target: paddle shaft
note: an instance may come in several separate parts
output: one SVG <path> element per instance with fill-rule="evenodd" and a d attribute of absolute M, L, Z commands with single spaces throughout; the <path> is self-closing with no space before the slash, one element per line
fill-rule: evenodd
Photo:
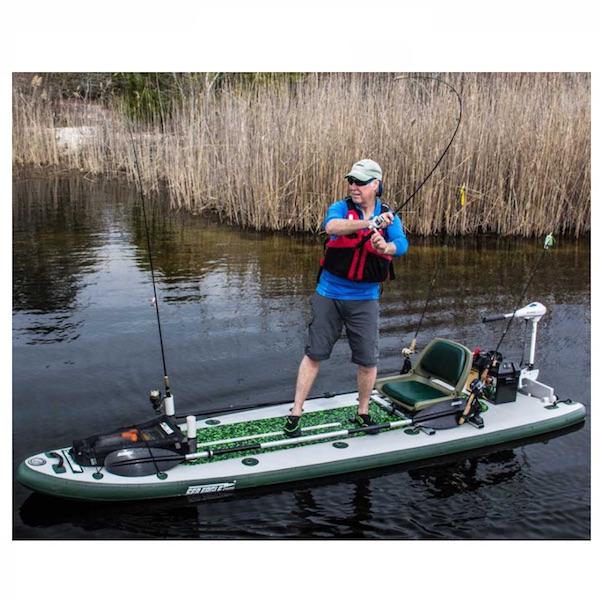
<path fill-rule="evenodd" d="M 284 436 L 284 431 L 276 431 L 274 432 L 270 432 L 259 434 L 221 440 L 215 440 L 206 442 L 198 443 L 196 447 L 204 447 L 228 443 L 239 442 L 254 439 L 275 436 Z M 340 422 L 334 422 L 325 424 L 310 426 L 303 429 L 306 431 L 311 431 L 319 429 L 325 429 L 342 426 Z"/>
<path fill-rule="evenodd" d="M 152 462 L 156 463 L 170 461 L 183 462 L 229 454 L 241 452 L 254 451 L 286 446 L 293 446 L 308 442 L 314 442 L 337 437 L 346 437 L 360 433 L 375 432 L 411 424 L 412 420 L 401 420 L 403 421 L 392 422 L 366 427 L 361 427 L 353 429 L 337 430 L 337 431 L 272 441 L 268 442 L 247 444 L 225 448 L 220 448 L 182 455 L 164 456 L 123 459 L 113 462 L 114 467 Z"/>
<path fill-rule="evenodd" d="M 411 419 L 405 419 L 364 427 L 359 427 L 317 434 L 267 442 L 241 445 L 228 448 L 220 448 L 182 455 L 149 457 L 119 460 L 114 462 L 112 466 L 121 466 L 151 462 L 162 463 L 171 461 L 182 462 L 241 452 L 253 451 L 288 446 L 293 446 L 308 442 L 314 442 L 328 439 L 348 437 L 363 433 L 377 433 L 381 431 L 394 429 L 418 424 L 423 421 L 430 423 L 436 419 L 458 414 L 457 410 L 449 410 L 434 414 L 424 414 Z"/>
<path fill-rule="evenodd" d="M 305 436 L 301 436 L 297 438 L 290 438 L 229 448 L 222 448 L 214 450 L 197 453 L 199 456 L 188 455 L 185 459 L 190 460 L 197 458 L 210 458 L 214 456 L 250 450 L 262 450 L 272 448 L 301 444 L 301 443 L 317 441 L 329 439 L 336 437 L 346 437 L 362 433 L 378 432 L 387 429 L 391 429 L 412 424 L 412 420 L 400 420 L 402 421 L 388 422 L 371 426 L 340 430 Z"/>

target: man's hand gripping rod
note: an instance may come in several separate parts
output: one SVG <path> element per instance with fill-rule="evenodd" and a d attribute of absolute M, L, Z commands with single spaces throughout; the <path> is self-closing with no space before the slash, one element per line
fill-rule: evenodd
<path fill-rule="evenodd" d="M 368 229 L 373 232 L 386 226 L 386 221 L 383 214 L 381 214 L 374 217 L 370 220 L 369 224 Z M 394 213 L 388 212 L 384 214 L 390 214 L 394 218 Z"/>

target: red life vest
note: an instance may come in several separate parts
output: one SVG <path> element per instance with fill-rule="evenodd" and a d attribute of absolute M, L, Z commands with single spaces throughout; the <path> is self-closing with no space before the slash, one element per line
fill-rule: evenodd
<path fill-rule="evenodd" d="M 338 236 L 334 239 L 328 238 L 325 243 L 325 253 L 320 262 L 321 267 L 333 274 L 353 281 L 364 282 L 381 282 L 394 278 L 392 256 L 381 254 L 373 247 L 370 236 L 370 230 L 365 229 L 352 234 L 344 236 Z M 349 196 L 346 200 L 348 208 L 347 219 L 358 220 L 362 218 Z M 388 205 L 382 204 L 382 212 L 390 212 Z"/>

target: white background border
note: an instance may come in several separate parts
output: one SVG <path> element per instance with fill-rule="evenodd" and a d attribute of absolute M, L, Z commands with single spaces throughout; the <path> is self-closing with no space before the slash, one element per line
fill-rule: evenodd
<path fill-rule="evenodd" d="M 215 2 L 106 0 L 99 2 L 48 0 L 4 3 L 0 10 L 1 101 L 2 263 L 2 357 L 4 390 L 10 381 L 11 331 L 11 73 L 22 71 L 572 71 L 594 71 L 593 46 L 598 34 L 591 2 L 463 1 L 395 3 L 372 0 L 281 2 L 219 0 Z M 3 569 L 7 593 L 23 598 L 64 596 L 106 599 L 109 590 L 118 597 L 168 598 L 173 596 L 274 598 L 325 597 L 362 597 L 418 595 L 425 598 L 506 597 L 507 593 L 548 598 L 589 597 L 597 587 L 597 560 L 592 562 L 592 542 L 281 542 L 12 542 L 11 477 L 3 478 Z M 3 437 L 6 456 L 12 456 L 12 432 L 7 424 Z M 596 336 L 592 337 L 593 360 L 598 354 Z M 599 97 L 593 75 L 593 98 Z"/>

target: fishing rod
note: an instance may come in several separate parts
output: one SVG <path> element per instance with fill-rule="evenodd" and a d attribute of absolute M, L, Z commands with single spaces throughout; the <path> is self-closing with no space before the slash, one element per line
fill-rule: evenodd
<path fill-rule="evenodd" d="M 413 339 L 408 347 L 403 348 L 402 353 L 404 357 L 404 362 L 400 374 L 406 374 L 411 370 L 412 365 L 410 357 L 415 351 L 417 339 L 423 320 L 428 308 L 437 276 L 442 262 L 442 258 L 441 254 L 437 261 L 433 276 L 430 282 L 426 301 L 417 326 Z"/>
<path fill-rule="evenodd" d="M 515 316 L 524 299 L 530 284 L 547 250 L 551 249 L 555 244 L 555 239 L 552 232 L 545 237 L 543 247 L 539 253 L 537 259 L 520 297 L 512 313 L 501 337 L 495 349 L 488 358 L 484 369 L 480 377 L 472 381 L 470 387 L 470 394 L 464 409 L 458 421 L 459 426 L 463 424 L 469 415 L 474 401 L 482 395 L 487 377 L 490 370 L 496 367 L 499 356 L 498 351 L 508 332 L 511 326 Z M 485 318 L 483 322 L 497 320 L 501 317 L 494 316 Z M 501 318 L 505 318 L 503 314 Z"/>
<path fill-rule="evenodd" d="M 395 78 L 395 81 L 408 80 L 428 80 L 435 81 L 444 85 L 452 91 L 456 96 L 458 103 L 458 114 L 456 126 L 448 143 L 430 171 L 420 183 L 416 186 L 414 190 L 402 203 L 399 207 L 391 211 L 394 214 L 399 212 L 411 201 L 430 178 L 438 167 L 450 148 L 454 141 L 458 132 L 462 119 L 462 114 L 463 110 L 462 103 L 462 98 L 458 91 L 450 84 L 438 77 L 423 75 L 409 75 Z M 371 234 L 377 229 L 381 228 L 386 223 L 380 214 L 372 219 L 369 229 L 371 229 Z M 399 195 L 397 194 L 392 198 L 394 199 Z"/>
<path fill-rule="evenodd" d="M 274 400 L 254 403 L 241 407 L 231 404 L 227 406 L 219 408 L 208 409 L 193 413 L 191 415 L 204 418 L 214 416 L 219 416 L 229 414 L 233 412 L 248 412 L 260 408 L 275 406 L 281 406 L 285 404 L 289 404 L 291 410 L 294 401 L 283 401 L 279 400 Z M 320 395 L 310 396 L 306 400 L 312 400 L 322 398 L 331 398 L 356 392 L 356 388 L 335 393 L 330 392 L 326 392 Z M 175 415 L 175 419 L 185 419 L 190 413 L 180 414 Z"/>
<path fill-rule="evenodd" d="M 173 416 L 175 413 L 173 397 L 170 390 L 169 378 L 167 370 L 159 307 L 151 245 L 151 241 L 148 224 L 144 188 L 142 181 L 137 148 L 133 135 L 132 127 L 130 122 L 128 122 L 128 128 L 133 150 L 135 170 L 137 177 L 142 209 L 143 220 L 147 245 L 150 266 L 153 291 L 152 303 L 154 304 L 157 321 L 159 338 L 163 370 L 163 379 L 165 390 L 165 397 L 161 399 L 159 390 L 154 390 L 150 392 L 150 400 L 154 409 L 158 411 L 164 402 L 165 413 L 169 416 Z"/>

